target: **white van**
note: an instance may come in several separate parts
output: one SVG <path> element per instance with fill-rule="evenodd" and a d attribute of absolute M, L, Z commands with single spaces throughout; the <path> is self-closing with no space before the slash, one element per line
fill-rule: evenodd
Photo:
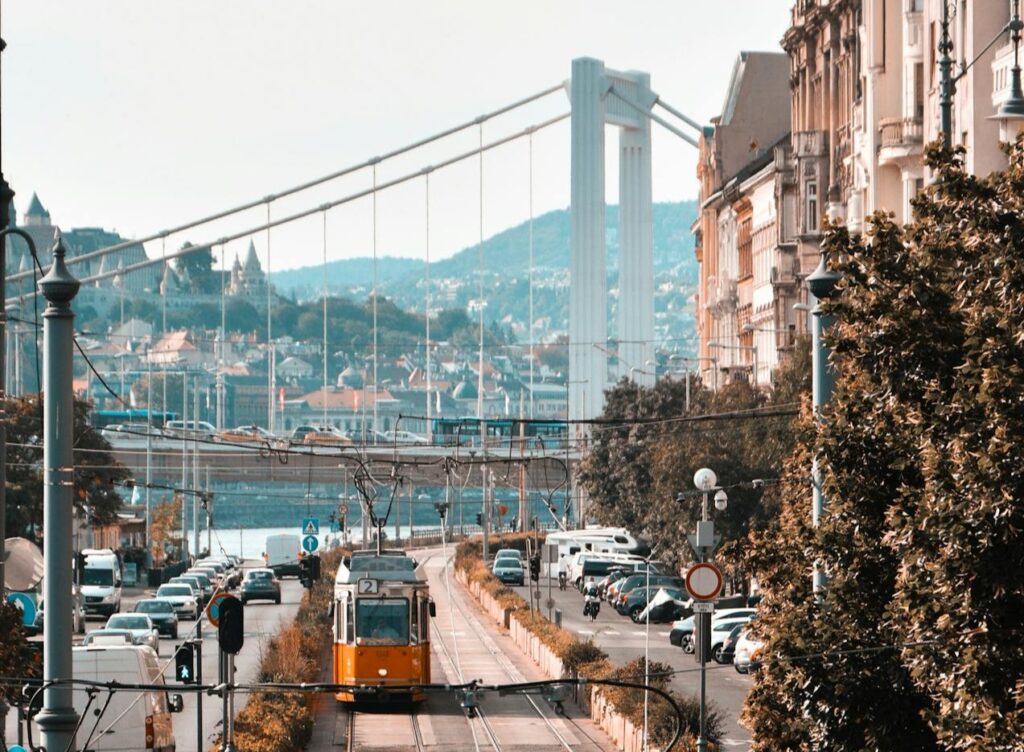
<path fill-rule="evenodd" d="M 210 422 L 199 420 L 170 420 L 165 423 L 164 430 L 167 434 L 188 439 L 197 439 L 201 440 L 214 438 L 216 433 L 216 428 Z"/>
<path fill-rule="evenodd" d="M 75 748 L 99 752 L 140 752 L 151 750 L 158 752 L 174 752 L 176 745 L 170 713 L 182 710 L 182 695 L 169 696 L 165 690 L 129 691 L 114 692 L 107 706 L 107 695 L 102 689 L 90 705 L 85 685 L 75 685 L 73 692 L 73 705 L 79 716 L 89 711 L 78 730 Z M 114 680 L 126 684 L 164 685 L 156 652 L 147 646 L 106 646 L 102 647 L 74 647 L 72 652 L 74 678 L 103 682 Z M 94 713 L 105 708 L 98 721 Z"/>
<path fill-rule="evenodd" d="M 80 581 L 81 593 L 86 614 L 111 615 L 121 610 L 122 584 L 122 574 L 120 558 L 110 549 L 86 549 L 82 551 L 85 561 Z"/>
<path fill-rule="evenodd" d="M 580 551 L 590 551 L 604 553 L 630 554 L 644 556 L 650 554 L 650 547 L 635 537 L 626 528 L 588 528 L 576 530 L 550 532 L 545 539 L 545 544 L 556 544 L 558 548 L 558 558 L 565 555 L 570 557 Z"/>
<path fill-rule="evenodd" d="M 276 534 L 267 537 L 265 545 L 265 557 L 266 567 L 271 569 L 278 578 L 289 575 L 299 576 L 301 570 L 299 565 L 301 548 L 300 537 L 296 534 Z"/>

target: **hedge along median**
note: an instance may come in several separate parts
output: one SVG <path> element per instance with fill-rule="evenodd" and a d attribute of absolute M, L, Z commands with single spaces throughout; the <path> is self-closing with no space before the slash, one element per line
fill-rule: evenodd
<path fill-rule="evenodd" d="M 343 552 L 338 549 L 324 553 L 321 559 L 321 578 L 303 597 L 295 619 L 261 647 L 260 667 L 257 682 L 294 683 L 321 681 L 322 665 L 330 665 L 326 659 L 331 648 L 332 632 L 328 610 L 333 594 L 334 578 Z M 311 737 L 319 694 L 279 691 L 253 692 L 242 710 L 236 716 L 234 726 L 235 748 L 247 752 L 297 752 L 304 749 Z M 211 752 L 221 752 L 222 738 L 214 744 Z"/>
<path fill-rule="evenodd" d="M 457 578 L 486 606 L 492 603 L 500 607 L 502 616 L 491 613 L 509 629 L 518 646 L 553 678 L 578 678 L 619 680 L 643 684 L 645 679 L 643 656 L 617 667 L 601 649 L 590 640 L 581 640 L 573 633 L 556 625 L 539 612 L 531 610 L 523 598 L 494 577 L 482 559 L 481 542 L 475 539 L 457 545 L 454 563 Z M 592 685 L 590 692 L 581 693 L 581 704 L 623 750 L 638 749 L 641 740 L 645 691 L 638 689 Z M 650 662 L 651 684 L 669 693 L 682 710 L 684 728 L 678 743 L 672 748 L 678 752 L 696 750 L 696 739 L 699 728 L 699 703 L 692 697 L 680 695 L 666 688 L 674 670 L 669 664 Z M 676 715 L 670 704 L 652 693 L 648 705 L 648 730 L 651 744 L 661 747 L 668 744 L 675 730 Z M 707 732 L 712 748 L 717 749 L 721 739 L 721 721 L 716 711 L 710 709 L 707 715 Z M 528 533 L 492 539 L 492 545 L 524 549 Z M 530 639 L 522 639 L 524 632 Z"/>

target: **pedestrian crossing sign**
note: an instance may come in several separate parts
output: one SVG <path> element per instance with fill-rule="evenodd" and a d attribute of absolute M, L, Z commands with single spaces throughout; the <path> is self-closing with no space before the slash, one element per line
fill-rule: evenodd
<path fill-rule="evenodd" d="M 307 517 L 309 518 L 303 518 L 302 523 L 302 533 L 304 536 L 317 535 L 319 534 L 319 519 L 317 518 Z"/>

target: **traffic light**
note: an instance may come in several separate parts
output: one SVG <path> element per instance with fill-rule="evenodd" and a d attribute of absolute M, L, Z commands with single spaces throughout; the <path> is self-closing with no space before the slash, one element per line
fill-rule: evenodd
<path fill-rule="evenodd" d="M 320 579 L 321 562 L 319 556 L 310 555 L 303 557 L 300 561 L 300 570 L 299 579 L 301 584 L 307 589 L 312 587 L 314 583 Z"/>
<path fill-rule="evenodd" d="M 311 584 L 316 582 L 320 579 L 321 573 L 321 561 L 319 556 L 312 556 L 307 558 L 309 562 L 310 576 Z"/>
<path fill-rule="evenodd" d="M 539 555 L 535 555 L 529 559 L 530 579 L 534 581 L 539 581 L 540 575 L 541 560 Z"/>
<path fill-rule="evenodd" d="M 476 523 L 478 526 L 482 526 L 482 513 L 477 512 L 479 513 L 476 513 Z"/>
<path fill-rule="evenodd" d="M 185 643 L 178 647 L 175 656 L 175 677 L 177 682 L 187 684 L 195 683 L 194 649 L 191 643 Z"/>
<path fill-rule="evenodd" d="M 225 653 L 236 654 L 241 650 L 244 640 L 244 611 L 241 602 L 236 598 L 229 596 L 220 601 L 218 609 L 218 638 L 220 647 Z"/>

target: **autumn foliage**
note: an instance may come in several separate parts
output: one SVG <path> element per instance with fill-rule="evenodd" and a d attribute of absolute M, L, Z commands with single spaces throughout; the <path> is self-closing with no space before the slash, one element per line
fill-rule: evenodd
<path fill-rule="evenodd" d="M 787 469 L 792 491 L 784 497 L 778 524 L 756 536 L 749 561 L 766 593 L 756 628 L 768 639 L 767 660 L 744 709 L 756 750 L 1019 750 L 1024 736 L 1024 569 L 1019 564 L 1024 546 L 1024 146 L 1020 141 L 1010 149 L 1009 169 L 984 179 L 965 173 L 961 153 L 932 149 L 928 158 L 937 180 L 915 203 L 915 222 L 900 228 L 885 214 L 875 215 L 865 236 L 853 236 L 840 225 L 830 228 L 825 245 L 843 281 L 829 307 L 839 320 L 830 338 L 839 377 L 835 394 L 819 425 L 805 415 L 802 437 Z M 827 513 L 818 529 L 809 527 L 809 491 L 799 483 L 815 453 L 823 465 Z M 828 588 L 819 600 L 810 591 L 810 561 L 819 560 L 828 572 Z"/>

